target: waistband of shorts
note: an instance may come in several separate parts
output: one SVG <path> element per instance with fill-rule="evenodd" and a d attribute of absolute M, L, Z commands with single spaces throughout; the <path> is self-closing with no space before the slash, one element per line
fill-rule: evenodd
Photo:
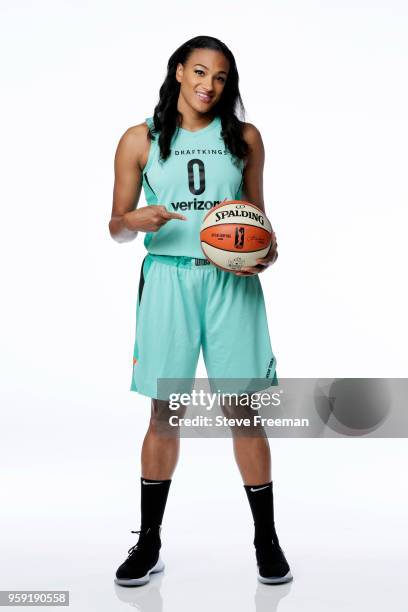
<path fill-rule="evenodd" d="M 174 266 L 178 267 L 195 268 L 208 269 L 212 267 L 211 263 L 208 259 L 185 256 L 159 255 L 159 254 L 148 253 L 146 257 L 154 261 L 158 261 L 165 264 Z"/>

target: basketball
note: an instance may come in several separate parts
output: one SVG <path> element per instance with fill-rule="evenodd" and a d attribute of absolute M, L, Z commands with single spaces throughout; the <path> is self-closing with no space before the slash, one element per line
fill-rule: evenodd
<path fill-rule="evenodd" d="M 244 267 L 257 265 L 256 260 L 265 256 L 269 251 L 272 239 L 272 227 L 264 212 L 257 206 L 248 202 L 237 200 L 226 200 L 211 209 L 204 218 L 200 230 L 200 240 L 202 250 L 209 261 L 221 269 L 229 271 L 238 270 Z"/>

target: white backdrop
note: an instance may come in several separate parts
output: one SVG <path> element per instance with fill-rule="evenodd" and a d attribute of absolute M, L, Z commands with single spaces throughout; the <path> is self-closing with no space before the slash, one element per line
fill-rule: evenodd
<path fill-rule="evenodd" d="M 261 276 L 279 377 L 403 377 L 407 376 L 406 271 L 408 96 L 408 7 L 398 0 L 257 1 L 178 2 L 1 0 L 2 111 L 1 120 L 2 285 L 1 418 L 1 589 L 70 589 L 73 610 L 122 609 L 131 605 L 142 610 L 218 610 L 229 604 L 247 610 L 356 610 L 369 605 L 372 610 L 403 610 L 403 563 L 406 559 L 406 488 L 400 483 L 408 462 L 405 440 L 271 440 L 278 531 L 296 580 L 291 585 L 271 587 L 256 584 L 251 517 L 229 440 L 182 440 L 181 460 L 174 477 L 163 528 L 163 554 L 168 570 L 142 590 L 114 588 L 113 575 L 135 538 L 128 532 L 139 527 L 139 452 L 149 418 L 150 399 L 129 391 L 138 280 L 144 250 L 142 233 L 134 243 L 117 244 L 108 232 L 112 201 L 114 152 L 122 132 L 152 115 L 169 56 L 183 41 L 202 33 L 223 39 L 236 57 L 247 120 L 260 128 L 266 151 L 264 186 L 266 210 L 278 237 L 279 260 Z M 206 376 L 202 359 L 196 375 Z"/>

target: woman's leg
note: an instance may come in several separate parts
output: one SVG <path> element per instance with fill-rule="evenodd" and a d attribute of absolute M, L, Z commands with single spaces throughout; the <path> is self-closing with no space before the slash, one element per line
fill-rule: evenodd
<path fill-rule="evenodd" d="M 177 464 L 179 455 L 180 443 L 179 428 L 168 426 L 168 419 L 171 413 L 167 401 L 152 398 L 151 405 L 151 416 L 149 426 L 143 442 L 141 454 L 141 467 L 142 477 L 147 479 L 162 480 L 171 479 Z"/>
<path fill-rule="evenodd" d="M 271 481 L 271 458 L 269 442 L 263 426 L 259 424 L 252 424 L 249 426 L 235 427 L 231 427 L 233 442 L 234 455 L 244 484 L 255 485 Z M 249 407 L 245 401 L 240 402 L 240 397 L 237 402 L 233 397 L 230 397 L 222 403 L 221 408 L 225 417 L 230 418 L 253 419 L 255 412 Z"/>
<path fill-rule="evenodd" d="M 247 436 L 233 436 L 233 446 L 235 459 L 245 485 L 254 485 L 266 483 L 271 481 L 271 457 L 268 437 L 248 437 Z"/>
<path fill-rule="evenodd" d="M 233 441 L 234 455 L 244 483 L 245 490 L 251 510 L 254 522 L 254 541 L 258 570 L 258 577 L 261 582 L 272 584 L 286 582 L 292 579 L 289 565 L 280 546 L 278 537 L 276 533 L 274 518 L 273 487 L 271 476 L 271 459 L 269 442 L 264 429 L 261 425 L 257 424 L 249 427 L 231 427 Z M 238 417 L 250 419 L 255 415 L 249 407 L 233 400 L 222 405 L 223 415 L 229 418 Z"/>
<path fill-rule="evenodd" d="M 129 556 L 116 572 L 116 582 L 123 585 L 141 585 L 148 582 L 150 573 L 162 571 L 164 564 L 160 558 L 161 540 L 161 526 L 171 483 L 171 479 L 177 463 L 179 454 L 179 428 L 169 426 L 168 420 L 171 413 L 168 402 L 152 398 L 150 423 L 142 445 L 141 460 L 142 474 L 140 479 L 141 493 L 141 519 L 138 543 L 129 550 Z"/>

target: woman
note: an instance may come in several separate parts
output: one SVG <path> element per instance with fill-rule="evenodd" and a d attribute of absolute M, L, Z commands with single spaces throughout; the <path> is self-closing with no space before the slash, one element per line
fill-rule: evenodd
<path fill-rule="evenodd" d="M 162 570 L 164 565 L 159 555 L 161 526 L 170 485 L 179 455 L 179 435 L 161 436 L 158 428 L 168 417 L 168 394 L 160 395 L 158 379 L 194 379 L 201 345 L 209 379 L 256 378 L 271 377 L 271 384 L 277 384 L 274 355 L 271 347 L 262 288 L 257 275 L 277 260 L 277 247 L 275 234 L 269 253 L 254 266 L 234 272 L 223 271 L 203 258 L 199 237 L 200 224 L 208 209 L 226 199 L 246 200 L 264 210 L 263 191 L 264 150 L 260 133 L 252 124 L 241 122 L 235 114 L 236 105 L 243 106 L 238 87 L 238 74 L 233 54 L 220 40 L 207 36 L 198 36 L 181 45 L 169 59 L 167 73 L 153 117 L 127 130 L 120 139 L 115 158 L 115 180 L 112 215 L 109 225 L 111 236 L 120 243 L 133 240 L 139 231 L 145 232 L 144 244 L 148 252 L 142 263 L 136 312 L 137 330 L 134 348 L 131 389 L 151 398 L 151 420 L 142 446 L 141 463 L 141 525 L 137 544 L 129 550 L 128 557 L 116 572 L 116 582 L 123 585 L 139 585 L 148 582 L 150 574 Z M 273 584 L 292 580 L 291 572 L 279 543 L 274 524 L 270 450 L 264 430 L 257 436 L 233 435 L 234 452 L 253 516 L 255 529 L 254 541 L 259 581 Z M 148 205 L 136 210 L 143 185 Z"/>

